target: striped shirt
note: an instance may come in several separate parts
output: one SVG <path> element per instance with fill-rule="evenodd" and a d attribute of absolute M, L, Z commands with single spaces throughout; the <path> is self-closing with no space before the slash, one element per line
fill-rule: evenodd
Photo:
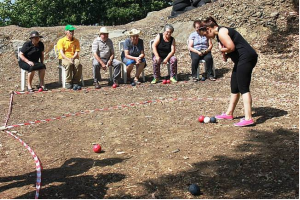
<path fill-rule="evenodd" d="M 114 54 L 114 49 L 112 40 L 108 38 L 105 42 L 101 40 L 101 38 L 99 36 L 93 41 L 92 46 L 92 53 L 97 53 L 98 56 L 102 59 L 108 60 L 113 52 Z"/>

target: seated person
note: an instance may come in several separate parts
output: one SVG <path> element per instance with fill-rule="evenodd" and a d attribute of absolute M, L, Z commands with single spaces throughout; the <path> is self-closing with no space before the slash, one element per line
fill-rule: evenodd
<path fill-rule="evenodd" d="M 25 42 L 22 47 L 19 54 L 19 59 L 20 57 L 19 64 L 20 68 L 27 71 L 28 73 L 27 87 L 29 92 L 33 92 L 32 81 L 36 70 L 37 72 L 38 70 L 39 74 L 40 83 L 39 87 L 46 91 L 47 89 L 44 83 L 44 79 L 46 67 L 44 63 L 44 46 L 43 42 L 39 41 L 41 40 L 39 39 L 44 37 L 42 35 L 41 37 L 37 31 L 32 31 L 30 34 L 30 41 Z"/>
<path fill-rule="evenodd" d="M 197 76 L 197 70 L 199 66 L 199 62 L 202 60 L 205 60 L 206 72 L 203 76 L 201 80 L 203 81 L 207 78 L 209 78 L 209 80 L 214 81 L 216 80 L 214 76 L 213 75 L 212 66 L 213 68 L 213 59 L 211 54 L 211 50 L 213 46 L 212 43 L 211 39 L 207 39 L 206 37 L 201 35 L 201 27 L 203 27 L 203 22 L 200 20 L 195 20 L 193 24 L 193 28 L 194 27 L 196 31 L 192 33 L 189 37 L 189 41 L 188 46 L 190 53 L 191 51 L 192 67 L 192 78 L 195 82 L 198 81 Z"/>
<path fill-rule="evenodd" d="M 164 26 L 164 32 L 157 35 L 152 45 L 153 53 L 153 72 L 154 78 L 151 83 L 154 84 L 158 82 L 160 78 L 160 67 L 161 63 L 165 64 L 170 63 L 170 81 L 173 83 L 177 83 L 176 77 L 177 73 L 177 58 L 174 56 L 175 52 L 175 39 L 171 36 L 174 31 L 174 29 L 172 25 L 168 24 Z"/>
<path fill-rule="evenodd" d="M 131 71 L 133 70 L 133 66 L 136 65 L 136 74 L 133 81 L 137 84 L 140 84 L 139 79 L 139 77 L 146 65 L 146 63 L 144 51 L 144 47 L 143 40 L 138 38 L 141 31 L 136 29 L 132 29 L 132 30 L 127 32 L 127 33 L 130 37 L 125 40 L 124 45 L 124 50 L 121 56 L 122 60 L 122 61 L 127 67 L 127 79 L 129 82 L 131 78 L 130 75 Z"/>
<path fill-rule="evenodd" d="M 121 75 L 120 68 L 121 70 L 122 63 L 114 58 L 114 49 L 112 40 L 108 38 L 109 33 L 108 32 L 106 28 L 107 27 L 102 27 L 100 30 L 99 36 L 93 41 L 92 46 L 92 50 L 94 58 L 93 61 L 93 75 L 95 87 L 97 89 L 101 88 L 98 82 L 101 78 L 100 71 L 100 67 L 104 70 L 106 70 L 108 66 L 113 66 L 114 70 L 113 77 L 113 83 L 117 85 Z"/>
<path fill-rule="evenodd" d="M 82 89 L 79 85 L 80 80 L 82 75 L 82 66 L 79 60 L 79 56 L 80 46 L 79 40 L 74 37 L 74 32 L 75 28 L 71 25 L 66 25 L 65 30 L 65 37 L 60 39 L 57 44 L 57 48 L 59 51 L 59 59 L 62 59 L 62 64 L 65 69 L 66 75 L 65 80 L 66 78 L 66 88 L 75 90 Z"/>

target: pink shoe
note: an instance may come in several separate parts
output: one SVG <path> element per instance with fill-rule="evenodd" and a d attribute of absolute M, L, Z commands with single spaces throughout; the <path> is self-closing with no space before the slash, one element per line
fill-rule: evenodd
<path fill-rule="evenodd" d="M 254 124 L 254 120 L 253 119 L 249 120 L 245 120 L 243 117 L 240 121 L 240 122 L 234 124 L 234 126 L 242 127 L 247 126 Z"/>
<path fill-rule="evenodd" d="M 223 113 L 220 115 L 215 116 L 215 118 L 220 120 L 221 119 L 232 120 L 233 118 L 233 116 L 232 115 L 228 115 L 225 113 Z"/>

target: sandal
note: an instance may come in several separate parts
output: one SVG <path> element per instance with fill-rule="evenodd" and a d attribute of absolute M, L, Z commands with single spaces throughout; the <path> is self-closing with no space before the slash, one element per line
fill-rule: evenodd
<path fill-rule="evenodd" d="M 29 89 L 28 87 L 28 92 L 33 92 L 35 91 L 31 88 Z"/>
<path fill-rule="evenodd" d="M 40 87 L 44 90 L 42 91 L 49 91 L 47 90 L 49 89 L 44 86 Z"/>

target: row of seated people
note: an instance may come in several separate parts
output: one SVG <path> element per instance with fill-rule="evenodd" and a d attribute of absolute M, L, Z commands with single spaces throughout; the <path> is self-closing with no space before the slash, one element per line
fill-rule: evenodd
<path fill-rule="evenodd" d="M 106 70 L 109 66 L 113 66 L 113 83 L 118 86 L 121 75 L 122 61 L 126 66 L 128 83 L 133 82 L 140 85 L 139 78 L 146 65 L 143 39 L 138 38 L 142 31 L 135 29 L 125 32 L 129 37 L 124 42 L 123 51 L 121 57 L 121 61 L 115 59 L 115 54 L 112 40 L 109 37 L 109 33 L 106 27 L 101 27 L 98 38 L 95 38 L 92 44 L 93 62 L 93 74 L 94 84 L 96 89 L 100 88 L 99 82 L 101 78 L 100 70 Z M 65 26 L 65 36 L 58 41 L 57 46 L 59 53 L 59 58 L 65 71 L 65 88 L 77 90 L 81 88 L 79 84 L 82 76 L 82 65 L 79 60 L 80 44 L 79 40 L 74 37 L 75 26 L 69 25 Z M 152 44 L 153 79 L 150 83 L 154 84 L 158 82 L 160 78 L 160 68 L 161 64 L 170 64 L 170 80 L 173 84 L 177 82 L 177 59 L 175 56 L 175 46 L 176 48 L 175 38 L 171 36 L 174 31 L 173 25 L 167 24 L 164 28 L 164 32 L 157 35 Z M 19 56 L 19 66 L 28 72 L 28 79 L 27 84 L 29 92 L 33 92 L 32 82 L 35 71 L 39 72 L 40 83 L 39 87 L 43 90 L 47 90 L 44 81 L 46 67 L 44 63 L 44 45 L 39 39 L 43 37 L 36 31 L 30 32 L 30 41 L 25 42 L 20 51 Z M 188 46 L 192 61 L 192 75 L 191 80 L 198 81 L 197 71 L 201 60 L 205 60 L 207 70 L 201 80 L 207 79 L 214 81 L 215 79 L 212 69 L 213 65 L 213 59 L 211 54 L 212 44 L 212 40 L 200 35 L 199 29 L 201 21 L 197 20 L 193 23 L 195 30 L 190 36 L 188 42 Z M 136 75 L 131 80 L 130 73 L 136 65 Z"/>

